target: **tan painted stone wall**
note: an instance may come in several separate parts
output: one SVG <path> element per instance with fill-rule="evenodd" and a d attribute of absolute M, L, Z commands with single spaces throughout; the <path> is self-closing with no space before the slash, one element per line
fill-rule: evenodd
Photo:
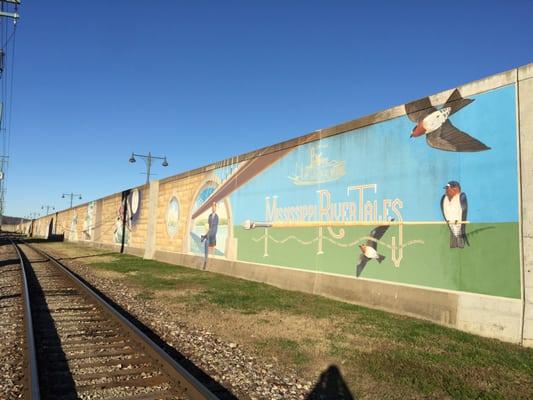
<path fill-rule="evenodd" d="M 94 223 L 93 232 L 93 241 L 96 242 L 100 242 L 101 240 L 102 224 L 102 208 L 103 200 L 101 199 L 96 201 L 95 200 L 96 208 L 95 219 Z"/>
<path fill-rule="evenodd" d="M 146 244 L 149 210 L 149 186 L 145 186 L 140 189 L 140 205 L 141 209 L 138 220 L 134 224 L 130 233 L 128 244 L 129 247 L 144 248 Z"/>
<path fill-rule="evenodd" d="M 55 215 L 48 215 L 37 220 L 36 223 L 36 232 L 37 236 L 42 237 L 48 237 L 49 229 L 49 225 L 53 217 L 55 219 Z"/>
<path fill-rule="evenodd" d="M 69 218 L 67 222 L 67 231 L 69 240 L 76 241 L 78 241 L 80 236 L 79 233 L 80 216 L 77 207 L 74 207 L 69 214 Z"/>
<path fill-rule="evenodd" d="M 177 180 L 160 182 L 156 216 L 156 250 L 162 250 L 178 252 L 186 252 L 188 232 L 188 223 L 190 215 L 192 211 L 191 209 L 194 197 L 205 182 L 212 175 L 203 173 Z M 177 233 L 174 237 L 170 237 L 167 232 L 166 221 L 167 208 L 170 200 L 174 195 L 178 199 L 180 207 L 180 220 Z"/>
<path fill-rule="evenodd" d="M 76 232 L 76 236 L 78 241 L 83 241 L 87 239 L 85 239 L 84 228 L 84 222 L 87 212 L 88 208 L 87 205 L 82 205 L 77 207 L 76 206 L 75 210 L 77 217 Z"/>
<path fill-rule="evenodd" d="M 117 224 L 116 223 L 121 200 L 121 192 L 112 196 L 102 199 L 102 205 L 101 210 L 96 212 L 101 212 L 101 216 L 100 235 L 99 242 L 104 243 L 111 244 L 115 244 L 114 237 L 114 232 L 116 228 Z"/>
<path fill-rule="evenodd" d="M 55 229 L 55 233 L 59 235 L 64 234 L 64 227 L 66 219 L 66 211 L 61 211 L 57 213 L 57 217 Z"/>
<path fill-rule="evenodd" d="M 66 239 L 70 238 L 71 230 L 71 219 L 73 214 L 73 210 L 72 209 L 68 209 L 58 213 L 57 223 L 56 228 L 56 234 L 62 234 L 64 235 Z"/>
<path fill-rule="evenodd" d="M 152 181 L 149 186 L 148 191 L 148 213 L 147 232 L 146 234 L 147 238 L 145 246 L 143 255 L 145 259 L 152 259 L 155 251 L 156 239 L 155 231 L 156 231 L 157 208 L 158 204 L 159 188 L 159 181 Z"/>

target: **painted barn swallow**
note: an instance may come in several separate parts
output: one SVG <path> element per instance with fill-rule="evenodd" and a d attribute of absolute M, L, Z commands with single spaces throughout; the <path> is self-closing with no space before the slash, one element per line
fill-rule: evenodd
<path fill-rule="evenodd" d="M 466 194 L 461 192 L 461 187 L 458 181 L 451 181 L 444 187 L 445 193 L 441 199 L 441 208 L 444 218 L 448 223 L 450 231 L 450 248 L 464 248 L 465 243 L 470 246 L 466 234 L 466 224 L 456 223 L 460 221 L 466 221 L 467 217 L 467 211 L 468 207 Z"/>
<path fill-rule="evenodd" d="M 466 99 L 462 97 L 459 91 L 455 89 L 446 102 L 440 109 L 435 108 L 431 103 L 428 97 L 406 104 L 405 109 L 408 118 L 417 124 L 412 131 L 411 137 L 417 137 L 425 135 L 426 139 L 428 145 L 434 148 L 447 151 L 460 152 L 474 152 L 487 150 L 491 149 L 480 141 L 465 133 L 456 128 L 449 119 L 449 117 L 475 100 L 471 99 Z"/>
<path fill-rule="evenodd" d="M 361 254 L 359 258 L 359 262 L 356 268 L 356 276 L 359 277 L 363 271 L 368 261 L 374 259 L 381 263 L 385 258 L 385 256 L 381 255 L 377 252 L 377 241 L 381 239 L 389 227 L 389 225 L 383 225 L 375 228 L 371 231 L 369 236 L 373 239 L 366 240 L 368 241 L 364 244 L 360 245 Z"/>

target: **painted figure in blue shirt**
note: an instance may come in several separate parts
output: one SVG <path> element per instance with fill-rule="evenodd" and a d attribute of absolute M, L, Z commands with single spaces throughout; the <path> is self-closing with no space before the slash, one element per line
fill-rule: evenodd
<path fill-rule="evenodd" d="M 212 212 L 208 218 L 208 232 L 204 235 L 201 236 L 201 240 L 205 241 L 204 246 L 204 263 L 203 267 L 205 270 L 206 266 L 209 252 L 213 252 L 216 246 L 216 236 L 218 228 L 219 219 L 216 213 L 217 204 L 214 201 L 212 204 Z"/>

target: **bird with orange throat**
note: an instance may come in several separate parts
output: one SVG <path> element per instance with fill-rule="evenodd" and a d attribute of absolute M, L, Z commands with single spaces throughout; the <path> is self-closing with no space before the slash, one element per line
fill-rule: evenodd
<path fill-rule="evenodd" d="M 386 257 L 377 252 L 377 243 L 383 236 L 388 229 L 390 225 L 383 225 L 375 228 L 371 231 L 368 240 L 363 244 L 359 245 L 361 253 L 359 257 L 359 261 L 356 267 L 356 276 L 359 277 L 362 273 L 368 261 L 375 260 L 380 264 Z"/>
<path fill-rule="evenodd" d="M 450 248 L 464 248 L 465 244 L 470 245 L 466 234 L 466 224 L 462 223 L 467 220 L 467 214 L 468 206 L 466 194 L 462 192 L 460 184 L 456 181 L 449 181 L 444 187 L 445 193 L 441 199 L 441 210 L 444 218 L 447 222 L 450 230 Z"/>
<path fill-rule="evenodd" d="M 445 104 L 439 109 L 433 106 L 428 97 L 406 104 L 405 109 L 408 118 L 417 125 L 412 129 L 411 137 L 418 137 L 425 136 L 427 144 L 431 147 L 441 150 L 456 152 L 475 152 L 489 150 L 490 148 L 480 141 L 455 127 L 450 120 L 451 116 L 474 101 L 473 99 L 464 99 L 456 88 L 449 97 Z"/>

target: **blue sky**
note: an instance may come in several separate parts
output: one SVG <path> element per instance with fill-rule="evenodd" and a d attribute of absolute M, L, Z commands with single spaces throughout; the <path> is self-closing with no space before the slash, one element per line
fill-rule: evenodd
<path fill-rule="evenodd" d="M 366 2 L 338 1 L 107 1 L 24 1 L 17 30 L 12 123 L 11 161 L 7 179 L 6 215 L 22 216 L 46 204 L 61 209 L 69 206 L 60 193 L 72 191 L 83 194 L 83 203 L 144 182 L 142 162 L 128 164 L 131 151 L 168 156 L 169 167 L 154 166 L 158 179 L 365 115 L 533 61 L 531 48 L 533 1 Z"/>

